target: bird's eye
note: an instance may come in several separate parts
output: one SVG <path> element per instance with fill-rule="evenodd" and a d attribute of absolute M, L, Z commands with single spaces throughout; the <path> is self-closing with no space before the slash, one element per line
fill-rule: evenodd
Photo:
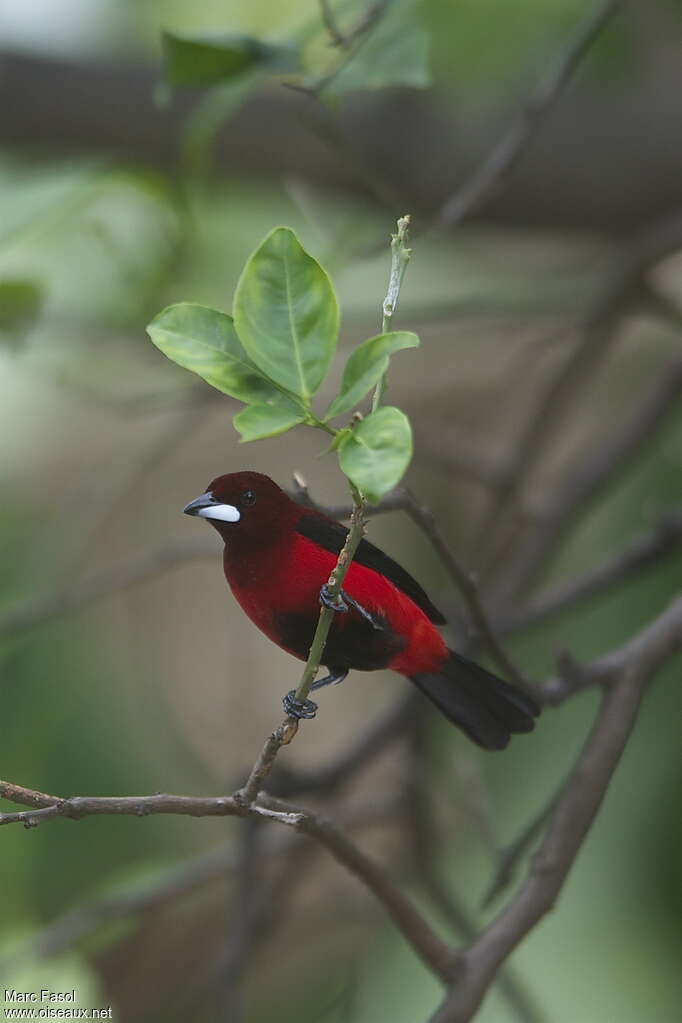
<path fill-rule="evenodd" d="M 256 500 L 256 494 L 251 490 L 246 490 L 241 496 L 241 503 L 245 506 L 251 506 L 255 504 Z"/>

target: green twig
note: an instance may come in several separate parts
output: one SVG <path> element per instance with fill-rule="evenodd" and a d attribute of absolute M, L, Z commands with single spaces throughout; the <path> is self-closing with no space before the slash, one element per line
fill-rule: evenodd
<path fill-rule="evenodd" d="M 350 521 L 350 527 L 346 541 L 328 581 L 328 593 L 333 602 L 339 597 L 344 580 L 352 560 L 365 532 L 365 502 L 356 489 L 354 495 L 354 505 Z M 306 700 L 319 669 L 321 660 L 334 616 L 336 612 L 326 607 L 322 607 L 306 665 L 295 697 L 297 701 L 302 702 Z"/>
<path fill-rule="evenodd" d="M 268 737 L 243 788 L 235 796 L 241 806 L 252 806 L 271 770 L 280 748 L 292 741 L 298 730 L 298 719 L 289 716 Z M 351 483 L 353 506 L 347 538 L 327 584 L 329 595 L 333 603 L 339 596 L 350 565 L 365 532 L 365 500 L 360 491 Z M 397 233 L 391 236 L 391 269 L 387 294 L 382 307 L 382 331 L 388 331 L 397 305 L 403 278 L 410 256 L 407 240 L 410 217 L 406 215 L 397 220 Z M 319 670 L 335 611 L 323 606 L 320 612 L 312 644 L 295 698 L 300 703 L 305 702 Z M 384 376 L 375 389 L 372 411 L 379 407 L 386 383 Z M 311 412 L 309 423 L 337 436 L 339 432 L 320 421 Z"/>
<path fill-rule="evenodd" d="M 403 279 L 411 254 L 411 249 L 407 247 L 410 216 L 406 214 L 397 221 L 397 233 L 391 236 L 391 265 L 388 290 L 382 306 L 382 333 L 386 333 L 391 330 L 392 319 L 397 307 Z M 380 406 L 387 384 L 385 373 L 375 389 L 372 406 L 372 411 L 376 411 Z"/>

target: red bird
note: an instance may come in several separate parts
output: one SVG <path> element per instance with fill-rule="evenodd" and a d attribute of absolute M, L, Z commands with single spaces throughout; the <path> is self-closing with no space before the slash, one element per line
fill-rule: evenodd
<path fill-rule="evenodd" d="M 314 683 L 313 690 L 342 681 L 351 669 L 368 671 L 389 668 L 409 678 L 452 722 L 485 749 L 503 749 L 513 733 L 531 731 L 539 707 L 525 694 L 448 648 L 435 626 L 446 622 L 417 582 L 393 560 L 366 540 L 362 540 L 345 578 L 341 599 L 326 644 L 322 661 L 330 674 Z M 319 617 L 320 602 L 329 604 L 325 586 L 347 536 L 347 528 L 319 512 L 297 504 L 265 474 L 247 471 L 216 477 L 203 494 L 184 508 L 185 513 L 207 519 L 224 539 L 224 574 L 239 604 L 255 624 L 278 645 L 304 662 L 307 658 Z M 314 717 L 316 704 L 295 702 L 293 690 L 283 699 L 286 712 L 298 717 Z"/>

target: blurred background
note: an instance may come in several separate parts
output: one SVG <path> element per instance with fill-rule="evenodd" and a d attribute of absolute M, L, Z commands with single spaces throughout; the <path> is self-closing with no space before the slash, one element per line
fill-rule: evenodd
<path fill-rule="evenodd" d="M 417 450 L 406 483 L 434 512 L 453 550 L 481 579 L 483 596 L 501 629 L 557 581 L 582 573 L 679 514 L 682 443 L 680 336 L 682 320 L 682 7 L 677 0 L 628 3 L 609 21 L 499 187 L 462 223 L 448 227 L 444 206 L 505 135 L 529 93 L 594 9 L 578 0 L 396 3 L 388 12 L 357 3 L 334 5 L 339 31 L 350 34 L 372 10 L 379 19 L 356 54 L 332 47 L 317 4 L 303 1 L 27 0 L 0 8 L 0 427 L 2 434 L 0 668 L 3 693 L 3 778 L 60 795 L 228 791 L 248 770 L 300 668 L 248 624 L 223 583 L 218 537 L 180 511 L 217 474 L 249 467 L 288 485 L 297 469 L 322 503 L 345 501 L 344 483 L 311 430 L 241 447 L 230 422 L 237 404 L 171 364 L 149 343 L 144 327 L 163 305 L 187 299 L 227 310 L 245 257 L 273 225 L 289 224 L 334 277 L 344 317 L 335 381 L 350 347 L 378 331 L 388 272 L 388 237 L 397 215 L 412 213 L 415 245 L 395 325 L 421 334 L 422 349 L 394 359 L 389 396 L 414 422 Z M 429 1017 L 440 991 L 368 895 L 326 855 L 301 844 L 293 872 L 269 878 L 276 913 L 259 928 L 245 926 L 246 892 L 263 880 L 248 869 L 249 842 L 271 842 L 276 864 L 279 835 L 245 837 L 242 821 L 102 818 L 1 831 L 4 886 L 0 931 L 3 987 L 76 989 L 82 1006 L 110 1005 L 119 1020 L 331 1021 L 412 1023 Z M 479 1013 L 482 1023 L 544 1019 L 553 1023 L 672 1023 L 679 1019 L 682 887 L 679 659 L 652 686 L 616 778 L 558 905 L 513 957 L 515 995 L 496 986 Z M 585 693 L 543 716 L 537 730 L 500 755 L 482 755 L 426 708 L 419 747 L 434 824 L 434 858 L 441 882 L 475 921 L 490 918 L 480 906 L 499 854 L 551 795 L 575 759 L 594 713 L 596 694 Z M 620 644 L 662 609 L 681 579 L 679 526 L 661 553 L 609 588 L 510 635 L 509 648 L 530 679 L 546 679 L 561 648 L 586 661 Z M 415 767 L 406 744 L 389 745 L 333 805 L 445 931 L 449 926 L 421 889 L 405 796 Z M 305 69 L 251 67 L 222 85 L 171 89 L 161 72 L 163 30 L 236 32 L 302 48 Z M 407 692 L 400 677 L 358 674 L 322 696 L 319 716 L 281 756 L 282 770 L 318 772 Z M 426 538 L 399 512 L 372 520 L 370 538 L 403 562 L 452 616 L 454 642 L 466 636 L 460 600 Z M 585 353 L 569 387 L 552 399 L 552 386 L 587 338 Z M 547 428 L 528 443 L 528 423 L 545 397 Z"/>

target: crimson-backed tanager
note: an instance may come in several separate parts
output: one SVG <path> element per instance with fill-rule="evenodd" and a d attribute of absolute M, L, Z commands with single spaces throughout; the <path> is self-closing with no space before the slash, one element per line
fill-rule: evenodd
<path fill-rule="evenodd" d="M 484 749 L 503 749 L 513 733 L 531 731 L 538 708 L 529 696 L 449 648 L 435 626 L 446 622 L 419 584 L 391 558 L 363 538 L 346 576 L 321 661 L 330 673 L 311 687 L 317 689 L 343 680 L 351 668 L 366 671 L 389 668 L 408 678 L 454 723 Z M 319 617 L 321 602 L 330 602 L 325 587 L 349 531 L 344 526 L 321 513 L 294 501 L 267 476 L 249 470 L 216 477 L 203 494 L 184 508 L 185 513 L 207 519 L 224 540 L 224 573 L 235 597 L 248 616 L 275 643 L 302 661 L 307 659 Z M 310 701 L 296 703 L 293 691 L 284 698 L 285 711 L 296 716 L 312 717 L 317 706 Z"/>

